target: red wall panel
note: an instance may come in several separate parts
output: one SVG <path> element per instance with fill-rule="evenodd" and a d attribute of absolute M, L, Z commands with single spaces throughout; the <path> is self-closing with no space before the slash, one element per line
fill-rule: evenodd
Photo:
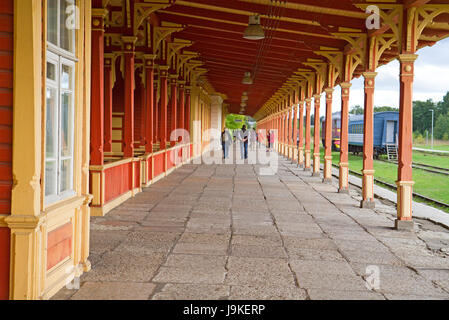
<path fill-rule="evenodd" d="M 154 156 L 154 177 L 156 177 L 163 173 L 164 163 L 165 159 L 164 158 L 164 153 L 161 153 Z"/>
<path fill-rule="evenodd" d="M 71 255 L 72 249 L 72 244 L 73 230 L 72 223 L 68 223 L 55 230 L 48 233 L 47 248 L 47 270 L 48 270 L 55 266 L 60 262 Z"/>
<path fill-rule="evenodd" d="M 132 176 L 132 163 L 127 163 L 105 170 L 105 202 L 107 203 L 112 200 L 113 200 L 127 192 L 131 190 L 132 184 L 131 178 Z"/>
<path fill-rule="evenodd" d="M 135 162 L 133 163 L 134 167 L 134 188 L 140 188 L 141 186 L 140 166 L 141 166 L 140 162 Z"/>

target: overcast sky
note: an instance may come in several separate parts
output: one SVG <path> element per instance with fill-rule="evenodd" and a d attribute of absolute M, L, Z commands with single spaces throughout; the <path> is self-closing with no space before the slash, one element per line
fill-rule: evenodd
<path fill-rule="evenodd" d="M 443 97 L 449 90 L 449 38 L 439 42 L 432 47 L 426 47 L 416 52 L 419 56 L 415 64 L 415 72 L 413 100 L 424 100 L 432 99 L 435 101 L 441 101 Z M 399 62 L 395 60 L 387 65 L 381 67 L 377 69 L 376 85 L 374 101 L 374 106 L 386 106 L 399 107 Z M 363 107 L 364 103 L 363 76 L 358 79 L 353 79 L 350 96 L 350 106 L 359 105 Z M 333 104 L 333 112 L 341 111 L 341 91 L 338 85 L 334 93 Z M 320 115 L 325 115 L 325 101 L 324 96 L 321 100 Z"/>

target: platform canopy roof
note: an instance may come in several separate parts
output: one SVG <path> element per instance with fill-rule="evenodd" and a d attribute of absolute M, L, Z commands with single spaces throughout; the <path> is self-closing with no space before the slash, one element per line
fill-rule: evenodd
<path fill-rule="evenodd" d="M 400 51 L 400 40 L 403 35 L 402 28 L 410 28 L 410 21 L 406 14 L 410 8 L 416 8 L 416 24 L 412 26 L 417 29 L 417 41 L 412 51 L 434 43 L 449 35 L 449 22 L 448 0 L 394 0 L 390 1 L 330 0 L 290 0 L 286 1 L 264 0 L 169 0 L 163 1 L 147 0 L 133 2 L 158 2 L 171 4 L 155 11 L 158 21 L 183 25 L 183 30 L 172 35 L 180 39 L 190 40 L 193 44 L 184 50 L 197 52 L 207 72 L 203 75 L 216 91 L 223 94 L 230 112 L 238 113 L 241 109 L 243 91 L 249 93 L 245 113 L 260 118 L 266 113 L 261 112 L 261 108 L 269 109 L 270 102 L 284 92 L 288 92 L 301 81 L 307 79 L 308 72 L 320 73 L 331 64 L 335 67 L 334 79 L 329 80 L 327 70 L 323 74 L 323 87 L 332 86 L 359 76 L 369 68 L 369 60 L 367 52 L 372 38 L 376 39 L 377 58 L 374 66 L 382 65 L 396 58 Z M 260 16 L 265 35 L 264 40 L 247 40 L 242 37 L 249 21 L 249 17 L 256 14 Z M 379 5 L 381 20 L 380 30 L 368 30 L 365 23 L 370 14 L 365 13 L 368 5 Z M 434 6 L 443 10 L 430 19 L 426 14 L 433 15 L 435 11 L 418 10 L 422 5 Z M 353 70 L 346 72 L 344 63 L 347 54 L 352 55 Z M 250 85 L 241 84 L 245 72 L 250 72 L 254 83 Z M 130 0 L 111 0 L 111 3 L 123 3 Z M 419 30 L 421 21 L 424 28 Z"/>

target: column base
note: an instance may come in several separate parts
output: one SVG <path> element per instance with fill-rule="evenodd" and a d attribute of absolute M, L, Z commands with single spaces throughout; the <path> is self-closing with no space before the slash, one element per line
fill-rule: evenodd
<path fill-rule="evenodd" d="M 397 181 L 397 216 L 399 220 L 404 221 L 410 221 L 412 218 L 412 213 L 413 193 L 413 189 L 414 181 Z"/>
<path fill-rule="evenodd" d="M 374 201 L 366 200 L 362 200 L 360 204 L 360 208 L 367 209 L 374 209 L 375 207 L 375 203 Z"/>
<path fill-rule="evenodd" d="M 308 167 L 304 167 L 304 171 L 311 172 L 312 170 L 312 168 L 310 167 L 306 168 Z"/>
<path fill-rule="evenodd" d="M 324 178 L 323 183 L 324 181 L 324 180 L 328 180 L 332 181 L 332 156 L 325 156 L 324 159 L 325 159 L 324 164 L 324 168 L 323 172 Z"/>
<path fill-rule="evenodd" d="M 348 194 L 349 196 L 349 189 L 347 188 L 340 188 L 338 191 L 338 193 L 344 194 Z"/>
<path fill-rule="evenodd" d="M 321 176 L 320 172 L 313 172 L 312 175 L 312 177 L 320 177 Z"/>
<path fill-rule="evenodd" d="M 410 231 L 410 232 L 414 231 L 414 224 L 413 220 L 402 220 L 396 219 L 395 221 L 395 225 L 394 229 L 400 231 Z"/>
<path fill-rule="evenodd" d="M 348 163 L 340 162 L 339 167 L 339 189 L 342 190 L 349 190 L 349 170 Z"/>
<path fill-rule="evenodd" d="M 91 262 L 89 260 L 85 260 L 87 261 L 81 263 L 81 266 L 84 272 L 89 272 L 91 269 Z"/>
<path fill-rule="evenodd" d="M 332 178 L 324 178 L 322 181 L 322 183 L 327 184 L 332 184 Z"/>

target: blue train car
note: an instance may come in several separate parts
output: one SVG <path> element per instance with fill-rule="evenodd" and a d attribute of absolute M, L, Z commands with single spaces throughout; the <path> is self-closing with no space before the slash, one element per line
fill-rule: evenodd
<path fill-rule="evenodd" d="M 373 143 L 374 149 L 374 156 L 377 157 L 382 154 L 387 154 L 387 145 L 397 145 L 397 136 L 399 128 L 399 112 L 391 111 L 374 113 L 374 139 Z M 364 122 L 364 115 L 351 115 L 349 121 L 349 135 L 348 139 L 349 151 L 355 153 L 363 152 Z"/>

